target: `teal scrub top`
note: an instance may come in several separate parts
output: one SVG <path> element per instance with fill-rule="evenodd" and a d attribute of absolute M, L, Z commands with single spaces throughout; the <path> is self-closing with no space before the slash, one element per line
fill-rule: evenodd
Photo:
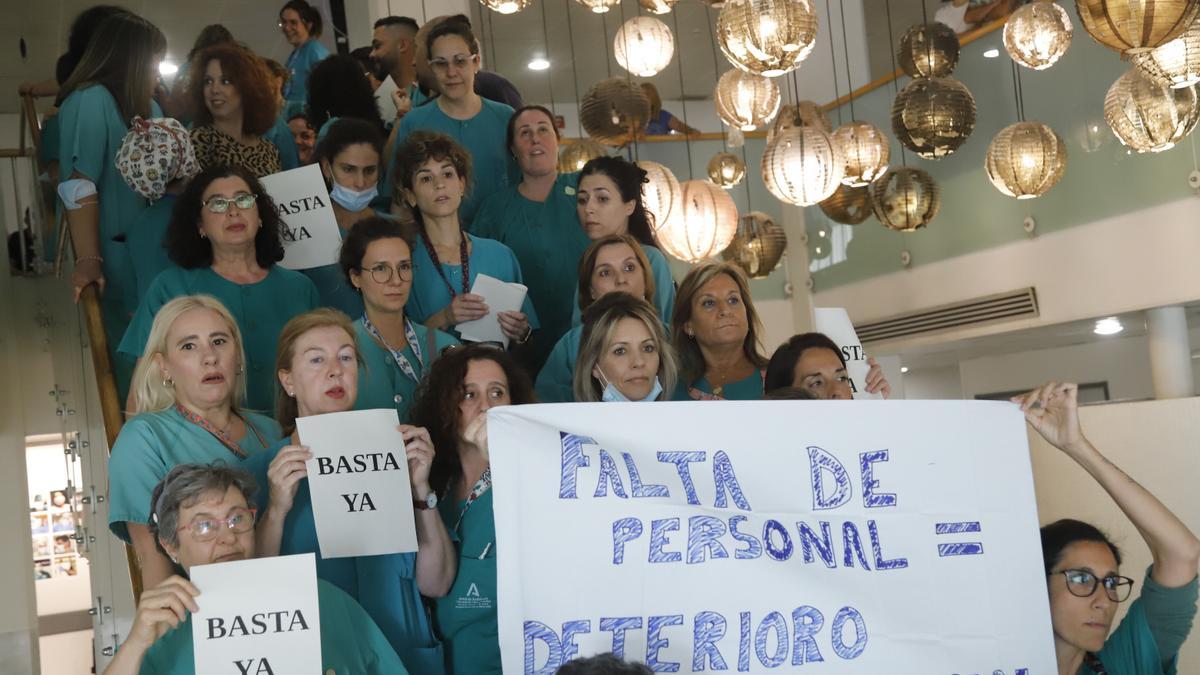
<path fill-rule="evenodd" d="M 155 314 L 165 304 L 176 297 L 195 294 L 210 294 L 225 305 L 236 321 L 241 332 L 246 356 L 247 406 L 250 410 L 273 411 L 275 379 L 274 366 L 278 336 L 287 322 L 296 316 L 320 306 L 320 299 L 313 282 L 299 272 L 283 268 L 277 264 L 270 267 L 264 280 L 250 284 L 237 284 L 222 277 L 209 268 L 184 269 L 174 265 L 159 274 L 143 299 L 117 351 L 137 358 L 144 352 Z"/>
<path fill-rule="evenodd" d="M 345 276 L 340 264 L 333 264 L 302 270 L 303 274 L 309 278 L 315 285 L 319 294 L 321 306 L 334 308 L 343 312 L 353 319 L 360 317 L 364 311 L 364 304 L 361 294 L 353 286 Z M 339 227 L 338 232 L 340 240 L 344 240 L 346 232 Z"/>
<path fill-rule="evenodd" d="M 277 118 L 273 126 L 262 137 L 274 145 L 278 152 L 281 165 L 283 172 L 300 167 L 298 152 L 293 135 L 287 123 L 287 116 L 281 113 Z"/>
<path fill-rule="evenodd" d="M 165 245 L 165 238 L 177 196 L 172 194 L 167 194 L 140 213 L 127 236 L 126 245 L 133 263 L 137 286 L 137 297 L 139 304 L 147 294 L 153 282 L 161 272 L 173 265 L 167 253 Z"/>
<path fill-rule="evenodd" d="M 321 633 L 322 672 L 331 671 L 339 675 L 354 674 L 381 675 L 404 674 L 409 672 L 387 642 L 380 629 L 353 599 L 334 585 L 318 579 L 317 586 Z M 192 617 L 189 612 L 188 618 L 156 641 L 146 653 L 140 671 L 141 675 L 195 675 L 195 668 Z M 204 604 L 201 597 L 197 603 Z"/>
<path fill-rule="evenodd" d="M 566 332 L 554 347 L 536 379 L 535 390 L 539 403 L 574 402 L 573 380 L 582 334 L 582 326 L 574 326 Z"/>
<path fill-rule="evenodd" d="M 109 477 L 109 526 L 111 531 L 125 542 L 131 543 L 126 523 L 149 523 L 151 509 L 150 498 L 154 487 L 177 465 L 191 463 L 209 464 L 220 460 L 236 467 L 247 461 L 238 457 L 210 433 L 187 419 L 172 406 L 162 411 L 141 413 L 128 420 L 122 428 L 113 446 L 108 465 Z M 247 460 L 264 451 L 282 437 L 279 425 L 272 419 L 250 412 L 241 412 L 249 428 L 237 445 L 248 455 Z"/>
<path fill-rule="evenodd" d="M 334 585 L 354 599 L 370 617 L 411 673 L 442 673 L 444 657 L 441 645 L 434 635 L 415 580 L 415 553 L 325 559 L 321 556 L 308 481 L 302 478 L 283 526 L 279 555 L 314 553 L 318 578 Z M 249 458 L 244 466 L 254 477 L 259 490 L 255 496 L 260 514 L 270 505 L 270 491 L 267 473 L 270 464 L 291 439 L 285 438 L 266 451 Z"/>
<path fill-rule="evenodd" d="M 447 595 L 436 600 L 436 619 L 439 633 L 445 641 L 447 672 L 453 675 L 501 674 L 501 658 L 498 640 L 496 542 L 492 492 L 489 488 L 464 512 L 466 500 L 444 499 L 439 507 L 445 526 L 450 531 L 458 557 L 458 571 L 454 582 Z"/>
<path fill-rule="evenodd" d="M 1178 653 L 1189 633 L 1197 610 L 1198 582 L 1195 578 L 1187 585 L 1177 588 L 1164 587 L 1153 580 L 1148 568 L 1141 594 L 1131 605 L 1124 619 L 1108 638 L 1097 655 L 1110 675 L 1126 673 L 1142 675 L 1160 674 L 1173 675 L 1177 672 Z M 1079 671 L 1079 675 L 1094 675 L 1094 670 L 1084 664 Z"/>
<path fill-rule="evenodd" d="M 460 210 L 460 215 L 464 228 L 472 232 L 474 216 L 484 200 L 493 194 L 513 184 L 517 171 L 515 161 L 505 146 L 508 122 L 514 112 L 510 106 L 483 98 L 480 113 L 468 120 L 456 120 L 443 112 L 435 100 L 413 109 L 402 118 L 387 165 L 388 169 L 386 196 L 393 195 L 397 180 L 393 170 L 399 151 L 408 135 L 417 130 L 435 131 L 447 134 L 471 152 L 472 178 Z"/>
<path fill-rule="evenodd" d="M 363 366 L 359 369 L 358 392 L 355 410 L 396 408 L 400 423 L 408 423 L 410 409 L 419 382 L 410 379 L 396 363 L 390 351 L 376 341 L 363 326 L 361 320 L 355 320 L 355 326 L 357 347 Z M 422 359 L 418 360 L 409 345 L 404 344 L 402 352 L 413 367 L 418 378 L 423 378 L 433 360 L 437 358 L 445 347 L 460 344 L 453 336 L 438 330 L 426 328 L 413 320 L 412 324 L 422 353 Z M 430 340 L 427 335 L 431 329 L 434 334 L 433 342 L 434 354 L 429 354 Z"/>
<path fill-rule="evenodd" d="M 673 311 L 675 300 L 675 286 L 668 262 L 663 254 L 655 247 L 642 244 L 642 248 L 650 263 L 655 285 L 655 292 L 653 298 L 653 302 L 665 326 L 670 326 L 670 319 Z M 583 322 L 578 300 L 578 284 L 576 280 L 572 313 L 572 325 L 579 325 Z"/>
<path fill-rule="evenodd" d="M 524 284 L 521 266 L 510 248 L 496 241 L 468 234 L 471 250 L 468 259 L 469 272 L 468 287 L 463 287 L 461 260 L 441 261 L 440 270 L 434 263 L 427 250 L 424 236 L 417 235 L 413 253 L 415 268 L 411 292 L 405 308 L 406 314 L 415 321 L 422 322 L 451 303 L 452 299 L 447 282 L 454 288 L 455 293 L 468 293 L 477 276 L 481 273 L 503 281 Z M 520 310 L 526 314 L 530 325 L 536 330 L 539 326 L 538 317 L 528 293 Z M 457 330 L 450 330 L 455 337 L 459 337 Z"/>
<path fill-rule="evenodd" d="M 590 241 L 578 225 L 576 189 L 579 173 L 559 174 L 546 200 L 538 202 L 526 199 L 515 186 L 495 193 L 482 204 L 476 214 L 471 230 L 478 236 L 497 240 L 510 248 L 516 256 L 529 289 L 529 295 L 541 325 L 530 341 L 525 358 L 530 372 L 538 372 L 556 343 L 571 326 L 573 302 L 577 294 L 579 262 Z"/>
<path fill-rule="evenodd" d="M 759 400 L 763 398 L 764 390 L 763 371 L 755 370 L 751 375 L 741 380 L 730 383 L 724 386 L 721 398 L 725 400 Z M 682 401 L 692 400 L 688 392 L 689 386 L 685 383 L 681 382 L 676 388 L 671 400 Z M 704 377 L 691 385 L 706 394 L 712 394 L 712 386 Z"/>
<path fill-rule="evenodd" d="M 62 182 L 68 180 L 75 171 L 89 179 L 96 185 L 99 202 L 100 255 L 104 260 L 103 264 L 106 286 L 102 301 L 105 312 L 106 328 L 111 344 L 119 341 L 125 326 L 138 306 L 137 283 L 132 259 L 126 244 L 130 228 L 149 205 L 148 201 L 127 185 L 116 168 L 115 157 L 128 130 L 128 120 L 124 119 L 114 98 L 103 85 L 92 85 L 73 93 L 64 101 L 58 114 L 59 136 L 59 173 Z M 152 102 L 151 116 L 161 117 L 162 113 L 157 104 Z"/>
<path fill-rule="evenodd" d="M 302 111 L 308 97 L 308 78 L 311 71 L 316 64 L 330 55 L 329 51 L 322 43 L 315 39 L 310 39 L 294 50 L 287 59 L 286 66 L 290 74 L 288 82 L 284 88 L 284 97 L 288 104 L 285 109 L 289 114 L 298 108 Z"/>

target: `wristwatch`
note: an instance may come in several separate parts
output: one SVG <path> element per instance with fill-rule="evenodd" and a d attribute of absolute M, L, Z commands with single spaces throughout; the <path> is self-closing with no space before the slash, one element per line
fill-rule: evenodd
<path fill-rule="evenodd" d="M 437 493 L 431 490 L 425 499 L 413 499 L 413 507 L 419 510 L 432 510 L 436 508 L 438 503 Z"/>

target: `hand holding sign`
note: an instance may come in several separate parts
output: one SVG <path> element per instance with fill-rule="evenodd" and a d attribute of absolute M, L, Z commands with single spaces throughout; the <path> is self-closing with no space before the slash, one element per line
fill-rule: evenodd
<path fill-rule="evenodd" d="M 488 314 L 489 308 L 482 296 L 471 293 L 463 293 L 455 296 L 450 304 L 441 311 L 446 313 L 449 325 L 456 325 L 480 319 Z"/>
<path fill-rule="evenodd" d="M 873 357 L 868 357 L 867 362 L 869 369 L 865 378 L 865 389 L 867 393 L 874 394 L 880 394 L 885 400 L 890 397 L 891 388 L 885 377 L 882 369 Z"/>
<path fill-rule="evenodd" d="M 428 432 L 425 428 L 401 424 L 397 428 L 404 438 L 406 454 L 409 468 L 409 474 L 413 497 L 428 495 L 432 491 L 429 485 L 429 479 L 434 453 L 434 449 Z"/>
<path fill-rule="evenodd" d="M 284 447 L 270 464 L 267 474 L 269 485 L 270 498 L 269 511 L 281 515 L 287 514 L 292 508 L 294 497 L 299 485 L 299 481 L 307 476 L 305 462 L 312 458 L 312 454 L 306 446 L 298 445 L 289 445 Z"/>
<path fill-rule="evenodd" d="M 1083 439 L 1077 412 L 1077 395 L 1078 385 L 1071 383 L 1050 382 L 1024 395 L 1013 397 L 1012 402 L 1019 404 L 1029 424 L 1050 443 L 1068 452 Z"/>

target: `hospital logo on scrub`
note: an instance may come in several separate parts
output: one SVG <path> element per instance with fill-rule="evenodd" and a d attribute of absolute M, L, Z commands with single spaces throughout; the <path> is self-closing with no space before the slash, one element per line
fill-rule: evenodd
<path fill-rule="evenodd" d="M 473 581 L 468 587 L 465 593 L 457 598 L 455 605 L 456 609 L 492 609 L 494 605 L 492 599 L 486 596 L 482 596 L 478 587 Z"/>

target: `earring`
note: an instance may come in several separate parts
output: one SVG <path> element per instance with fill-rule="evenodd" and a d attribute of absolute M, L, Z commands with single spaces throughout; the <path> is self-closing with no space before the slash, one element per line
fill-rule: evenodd
<path fill-rule="evenodd" d="M 201 231 L 200 234 L 200 238 L 202 239 L 206 239 L 207 237 L 206 233 L 203 231 Z"/>
<path fill-rule="evenodd" d="M 294 398 L 295 396 L 294 391 L 289 390 L 287 393 L 288 396 Z"/>
<path fill-rule="evenodd" d="M 244 371 L 244 365 L 239 363 L 238 369 L 237 369 L 236 373 L 241 375 Z"/>
<path fill-rule="evenodd" d="M 173 388 L 174 383 L 172 378 L 165 376 L 162 382 L 163 388 Z"/>

